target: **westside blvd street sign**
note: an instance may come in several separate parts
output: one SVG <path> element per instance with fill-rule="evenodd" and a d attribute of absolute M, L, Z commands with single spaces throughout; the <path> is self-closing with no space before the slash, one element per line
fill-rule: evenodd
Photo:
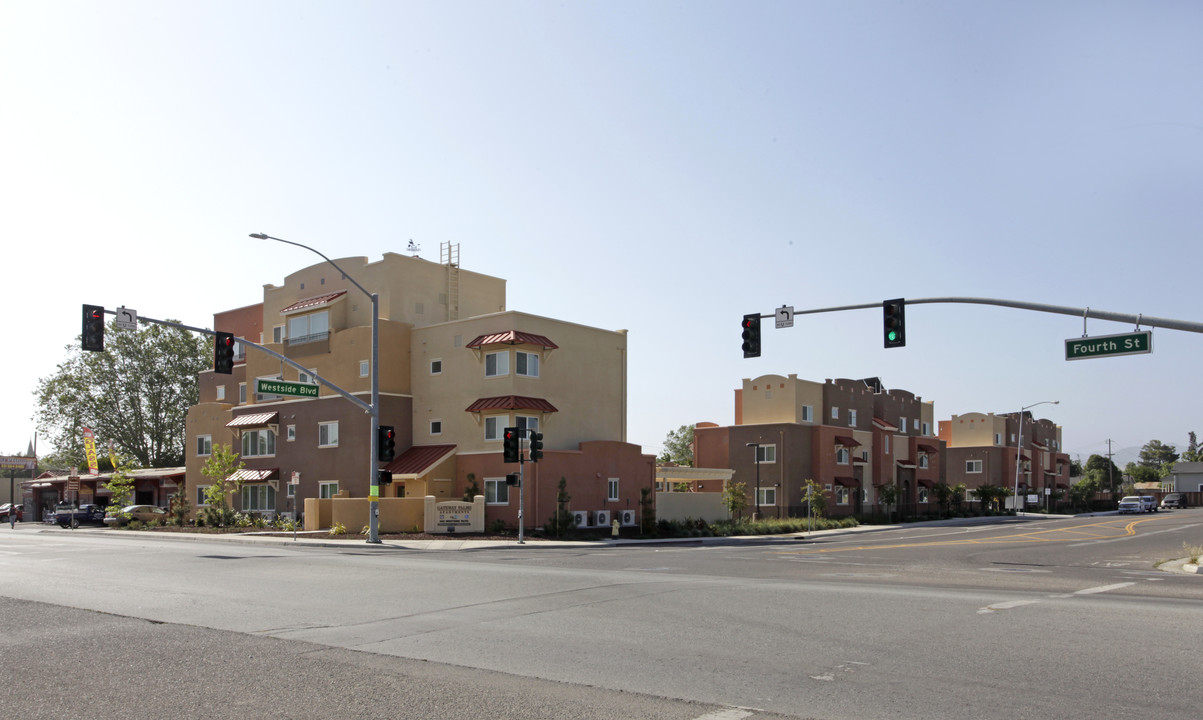
<path fill-rule="evenodd" d="M 1092 358 L 1151 353 L 1151 331 L 1136 331 L 1138 332 L 1065 340 L 1066 360 L 1072 360 Z"/>
<path fill-rule="evenodd" d="M 257 379 L 256 393 L 267 395 L 288 395 L 306 397 L 318 397 L 320 388 L 317 384 L 293 382 L 289 381 Z"/>

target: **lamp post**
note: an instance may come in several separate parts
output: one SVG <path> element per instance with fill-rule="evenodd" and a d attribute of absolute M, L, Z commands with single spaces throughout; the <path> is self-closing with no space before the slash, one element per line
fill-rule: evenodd
<path fill-rule="evenodd" d="M 753 517 L 754 521 L 759 520 L 760 494 L 760 487 L 759 452 L 761 445 L 760 443 L 751 442 L 746 444 L 747 447 L 754 448 L 754 461 L 756 472 L 756 481 L 755 506 Z"/>
<path fill-rule="evenodd" d="M 1014 496 L 1016 499 L 1016 515 L 1020 511 L 1018 500 L 1019 495 L 1018 490 L 1023 442 L 1022 429 L 1024 412 L 1033 407 L 1044 404 L 1059 404 L 1059 400 L 1055 401 L 1043 401 L 1022 407 L 1019 413 L 1019 424 L 1017 440 L 1016 467 L 1015 475 Z"/>
<path fill-rule="evenodd" d="M 272 240 L 306 249 L 321 257 L 358 289 L 370 298 L 372 310 L 370 376 L 371 392 L 370 413 L 370 457 L 367 466 L 369 478 L 369 530 L 368 543 L 379 544 L 378 525 L 379 497 L 379 478 L 376 466 L 378 456 L 379 400 L 379 373 L 378 368 L 379 346 L 379 310 L 378 295 L 367 290 L 329 258 L 318 250 L 303 244 L 260 233 L 252 233 L 250 237 L 263 240 Z"/>

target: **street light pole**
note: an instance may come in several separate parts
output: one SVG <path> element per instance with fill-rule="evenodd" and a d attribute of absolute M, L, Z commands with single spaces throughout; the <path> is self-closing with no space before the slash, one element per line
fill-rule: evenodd
<path fill-rule="evenodd" d="M 760 465 L 759 455 L 760 443 L 750 442 L 745 446 L 754 448 L 754 461 L 756 473 L 756 481 L 755 506 L 753 517 L 754 521 L 759 520 L 760 494 L 760 476 L 759 463 Z"/>
<path fill-rule="evenodd" d="M 306 249 L 316 254 L 340 272 L 340 274 L 370 299 L 372 308 L 370 376 L 371 393 L 370 410 L 370 456 L 367 466 L 369 477 L 369 530 L 368 543 L 379 544 L 378 523 L 379 501 L 379 478 L 376 466 L 378 456 L 378 437 L 380 406 L 379 399 L 379 372 L 378 368 L 379 348 L 379 308 L 378 295 L 367 290 L 341 268 L 332 260 L 318 250 L 303 244 L 260 233 L 252 233 L 250 237 L 263 240 L 272 240 Z"/>
<path fill-rule="evenodd" d="M 1022 407 L 1019 413 L 1019 423 L 1017 441 L 1016 464 L 1015 476 L 1014 495 L 1016 506 L 1016 514 L 1018 515 L 1020 511 L 1018 503 L 1018 499 L 1019 495 L 1018 490 L 1021 461 L 1021 455 L 1023 444 L 1022 428 L 1024 412 L 1033 407 L 1044 404 L 1059 404 L 1059 400 L 1055 401 L 1042 401 L 1028 406 Z"/>

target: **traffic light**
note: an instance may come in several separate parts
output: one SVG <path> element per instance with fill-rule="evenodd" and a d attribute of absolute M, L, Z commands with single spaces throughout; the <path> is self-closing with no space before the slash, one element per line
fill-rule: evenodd
<path fill-rule="evenodd" d="M 529 454 L 531 462 L 538 462 L 543 456 L 543 434 L 532 430 L 529 435 Z"/>
<path fill-rule="evenodd" d="M 760 322 L 761 318 L 759 314 L 748 314 L 743 316 L 742 325 L 742 346 L 744 358 L 760 357 L 761 353 L 761 339 Z"/>
<path fill-rule="evenodd" d="M 393 426 L 378 426 L 378 438 L 377 447 L 378 461 L 383 462 L 391 462 L 395 456 L 395 432 Z"/>
<path fill-rule="evenodd" d="M 378 485 L 384 485 L 392 483 L 392 473 L 385 469 L 378 469 L 377 482 Z"/>
<path fill-rule="evenodd" d="M 885 348 L 904 347 L 906 343 L 905 324 L 905 302 L 903 298 L 883 301 L 883 340 Z"/>
<path fill-rule="evenodd" d="M 516 427 L 504 428 L 503 441 L 503 462 L 508 463 L 521 463 L 520 446 L 520 430 Z"/>
<path fill-rule="evenodd" d="M 103 352 L 104 348 L 104 308 L 100 306 L 88 305 L 84 304 L 83 309 L 82 322 L 82 350 L 87 351 Z"/>
<path fill-rule="evenodd" d="M 234 362 L 234 357 L 235 341 L 232 333 L 219 331 L 215 333 L 214 356 L 214 372 L 222 374 L 232 374 Z"/>
<path fill-rule="evenodd" d="M 515 486 L 519 484 L 519 475 L 516 473 L 511 473 L 506 475 L 506 484 L 508 485 Z"/>

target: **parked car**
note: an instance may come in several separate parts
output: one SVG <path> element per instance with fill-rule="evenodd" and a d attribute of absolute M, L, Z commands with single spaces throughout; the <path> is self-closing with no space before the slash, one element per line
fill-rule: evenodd
<path fill-rule="evenodd" d="M 1140 498 L 1144 512 L 1157 512 L 1159 508 L 1155 497 L 1150 495 L 1142 495 Z"/>
<path fill-rule="evenodd" d="M 55 507 L 54 520 L 61 528 L 77 527 L 81 524 L 103 524 L 105 513 L 104 509 L 94 504 L 84 504 L 77 507 L 71 503 L 60 503 Z"/>
<path fill-rule="evenodd" d="M 156 521 L 161 524 L 165 524 L 168 516 L 166 509 L 152 505 L 130 505 L 119 509 L 115 508 L 109 508 L 104 517 L 103 522 L 110 526 L 120 526 L 134 520 L 145 523 Z"/>
<path fill-rule="evenodd" d="M 1161 508 L 1177 508 L 1181 509 L 1187 507 L 1186 502 L 1186 495 L 1183 493 L 1169 493 L 1161 500 Z"/>
<path fill-rule="evenodd" d="M 1119 501 L 1118 510 L 1119 514 L 1132 513 L 1138 513 L 1144 511 L 1144 504 L 1139 496 L 1125 496 Z"/>
<path fill-rule="evenodd" d="M 19 504 L 14 505 L 11 503 L 5 503 L 0 506 L 0 522 L 10 522 L 10 514 L 15 516 L 17 522 L 23 521 L 23 505 Z"/>

